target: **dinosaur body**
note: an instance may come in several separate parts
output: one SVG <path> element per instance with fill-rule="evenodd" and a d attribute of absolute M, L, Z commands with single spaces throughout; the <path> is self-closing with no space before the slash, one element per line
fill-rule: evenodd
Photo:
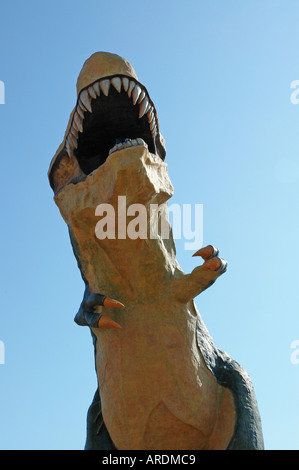
<path fill-rule="evenodd" d="M 164 161 L 165 151 L 155 108 L 146 90 L 137 80 L 136 74 L 127 62 L 115 55 L 101 53 L 93 56 L 86 62 L 78 79 L 78 103 L 71 116 L 65 138 L 51 165 L 49 175 L 55 194 L 55 201 L 69 228 L 72 244 L 85 285 L 85 296 L 75 320 L 79 325 L 89 325 L 94 339 L 96 372 L 99 386 L 88 414 L 87 449 L 152 450 L 179 450 L 245 448 L 259 449 L 263 447 L 260 419 L 251 382 L 245 371 L 236 363 L 215 347 L 194 305 L 193 298 L 213 283 L 225 270 L 225 263 L 214 254 L 204 258 L 205 262 L 190 274 L 184 274 L 176 259 L 174 242 L 170 233 L 166 239 L 158 233 L 151 237 L 151 206 L 159 206 L 158 222 L 168 224 L 167 203 L 173 192 Z M 117 232 L 122 222 L 118 217 L 120 196 L 125 196 L 125 212 L 141 203 L 148 215 L 147 236 L 133 239 L 127 236 L 97 237 L 95 231 L 99 219 L 95 210 L 98 205 L 105 204 L 114 209 L 115 221 L 107 220 Z M 126 308 L 103 307 L 103 303 L 91 303 L 90 299 L 99 298 L 99 294 L 118 299 Z M 112 140 L 119 135 L 120 144 L 113 147 Z M 86 114 L 83 123 L 77 122 L 81 112 Z M 127 97 L 133 100 L 134 108 L 130 108 Z"/>

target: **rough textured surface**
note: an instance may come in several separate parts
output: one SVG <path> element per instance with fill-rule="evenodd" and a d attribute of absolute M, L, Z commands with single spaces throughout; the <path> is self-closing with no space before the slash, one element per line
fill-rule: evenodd
<path fill-rule="evenodd" d="M 157 155 L 149 151 L 150 142 L 115 151 L 89 174 L 83 173 L 79 137 L 79 151 L 67 152 L 65 146 L 69 125 L 64 140 L 51 164 L 49 178 L 55 193 L 55 201 L 69 229 L 72 244 L 85 285 L 84 298 L 76 318 L 77 324 L 89 324 L 94 342 L 96 371 L 99 386 L 88 413 L 86 449 L 182 450 L 211 449 L 263 449 L 263 441 L 260 418 L 252 385 L 247 373 L 234 361 L 216 348 L 193 302 L 193 298 L 211 285 L 224 272 L 215 268 L 218 257 L 206 261 L 190 274 L 184 274 L 176 259 L 175 247 L 171 234 L 167 240 L 159 236 L 150 239 L 148 222 L 146 238 L 117 237 L 119 227 L 127 230 L 132 217 L 126 220 L 125 228 L 119 218 L 119 196 L 126 197 L 122 210 L 126 211 L 134 204 L 142 204 L 150 221 L 150 204 L 157 204 L 164 209 L 159 212 L 160 221 L 167 222 L 167 202 L 174 192 L 166 168 L 156 145 Z M 126 61 L 100 53 L 92 57 L 91 65 L 85 64 L 78 81 L 78 92 L 80 97 L 80 86 L 85 86 L 104 75 L 119 73 L 137 78 Z M 99 204 L 109 204 L 116 213 L 115 224 L 116 238 L 98 239 L 95 232 L 99 219 L 95 210 Z M 90 312 L 86 307 L 96 293 L 116 299 L 126 305 L 123 309 L 105 307 L 95 303 Z M 99 328 L 102 313 L 122 328 Z M 161 143 L 158 125 L 152 139 Z M 93 106 L 94 121 L 100 120 Z M 83 134 L 90 130 L 86 123 Z"/>

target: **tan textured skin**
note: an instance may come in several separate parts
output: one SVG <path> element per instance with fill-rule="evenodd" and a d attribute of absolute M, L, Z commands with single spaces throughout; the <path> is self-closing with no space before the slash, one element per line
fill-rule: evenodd
<path fill-rule="evenodd" d="M 168 176 L 167 165 L 158 157 L 149 153 L 147 147 L 140 146 L 118 151 L 110 155 L 104 164 L 85 178 L 75 160 L 62 161 L 55 171 L 56 189 L 55 201 L 65 221 L 71 229 L 77 244 L 82 272 L 89 283 L 91 293 L 102 293 L 121 302 L 126 306 L 122 309 L 102 308 L 103 313 L 119 324 L 122 329 L 102 328 L 92 328 L 96 338 L 96 368 L 104 420 L 109 433 L 116 447 L 121 450 L 173 450 L 226 449 L 234 432 L 236 414 L 233 397 L 229 390 L 219 385 L 205 363 L 196 341 L 196 327 L 198 314 L 193 300 L 211 281 L 216 279 L 220 274 L 210 269 L 197 268 L 190 274 L 184 274 L 176 259 L 174 242 L 171 236 L 168 240 L 156 239 L 109 239 L 99 240 L 95 235 L 96 225 L 100 218 L 94 214 L 98 204 L 107 203 L 112 204 L 117 214 L 118 196 L 126 195 L 128 206 L 134 203 L 144 204 L 149 212 L 149 204 L 166 205 L 173 192 L 173 188 Z M 116 234 L 118 226 L 116 216 Z"/>
<path fill-rule="evenodd" d="M 79 95 L 80 91 L 87 86 L 100 78 L 111 75 L 120 74 L 126 75 L 135 79 L 138 80 L 137 76 L 133 68 L 130 63 L 121 57 L 116 54 L 109 53 L 103 52 L 95 52 L 90 58 L 86 60 L 79 75 L 77 82 L 77 94 Z"/>

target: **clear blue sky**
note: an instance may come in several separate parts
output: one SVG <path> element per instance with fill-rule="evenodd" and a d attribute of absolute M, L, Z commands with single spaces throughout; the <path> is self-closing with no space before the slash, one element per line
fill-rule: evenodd
<path fill-rule="evenodd" d="M 167 148 L 167 161 L 175 192 L 171 202 L 204 205 L 204 243 L 217 245 L 229 263 L 228 272 L 210 289 L 196 299 L 196 304 L 217 346 L 235 359 L 249 372 L 255 387 L 263 424 L 266 449 L 299 449 L 299 365 L 291 362 L 291 342 L 299 340 L 298 303 L 298 264 L 299 106 L 291 103 L 291 82 L 299 79 L 299 2 L 289 0 L 211 0 L 67 1 L 28 1 L 0 2 L 0 79 L 5 85 L 5 104 L 0 104 L 1 210 L 1 297 L 0 340 L 5 346 L 5 364 L 0 364 L 0 449 L 80 449 L 84 446 L 86 413 L 96 387 L 92 346 L 89 331 L 72 322 L 83 296 L 83 284 L 70 245 L 66 226 L 55 205 L 47 177 L 49 163 L 63 137 L 69 115 L 76 101 L 75 83 L 83 62 L 94 52 L 100 50 L 117 53 L 130 61 L 155 102 Z M 189 273 L 196 265 L 196 259 L 177 241 L 177 257 L 184 271 Z"/>

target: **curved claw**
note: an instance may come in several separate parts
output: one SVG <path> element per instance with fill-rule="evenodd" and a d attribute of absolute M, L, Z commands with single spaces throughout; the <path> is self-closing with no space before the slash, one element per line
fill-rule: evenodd
<path fill-rule="evenodd" d="M 221 264 L 218 270 L 216 271 L 222 274 L 226 272 L 228 264 L 229 263 L 225 260 L 221 259 L 220 258 Z"/>
<path fill-rule="evenodd" d="M 89 287 L 85 291 L 84 299 L 81 304 L 80 308 L 75 318 L 76 323 L 83 326 L 87 325 L 92 328 L 121 328 L 121 326 L 113 320 L 107 316 L 102 314 L 95 311 L 95 307 L 101 306 L 105 307 L 114 308 L 124 308 L 124 305 L 120 302 L 114 299 L 112 299 L 102 294 L 95 293 L 89 294 Z"/>
<path fill-rule="evenodd" d="M 218 249 L 211 245 L 207 245 L 209 246 L 202 248 L 192 255 L 195 256 L 200 256 L 206 261 L 214 257 L 217 257 L 219 253 L 219 249 Z"/>
<path fill-rule="evenodd" d="M 117 323 L 105 315 L 101 315 L 100 319 L 98 321 L 98 328 L 117 328 L 121 329 L 122 327 Z"/>
<path fill-rule="evenodd" d="M 228 264 L 226 260 L 216 257 L 212 257 L 214 258 L 210 258 L 202 265 L 202 269 L 209 269 L 216 272 L 221 273 L 221 274 L 225 272 Z"/>
<path fill-rule="evenodd" d="M 218 258 L 219 253 L 219 249 L 211 245 L 207 245 L 209 246 L 202 248 L 192 255 L 195 256 L 200 256 L 204 259 L 205 263 L 202 265 L 203 269 L 211 269 L 222 274 L 227 271 L 227 265 L 228 265 L 227 261 L 220 258 Z"/>
<path fill-rule="evenodd" d="M 102 294 L 101 294 L 94 293 L 89 295 L 88 299 L 84 301 L 84 307 L 86 307 L 89 309 L 91 309 L 97 306 L 102 306 L 115 308 L 113 307 L 124 307 L 124 305 L 120 302 L 116 300 L 110 298 Z"/>
<path fill-rule="evenodd" d="M 106 298 L 103 301 L 103 306 L 107 307 L 118 308 L 124 308 L 124 305 L 120 302 L 116 300 L 112 299 L 108 297 L 104 297 Z"/>
<path fill-rule="evenodd" d="M 186 302 L 192 299 L 212 285 L 213 285 L 217 278 L 223 274 L 226 271 L 228 262 L 218 257 L 219 250 L 211 245 L 209 245 L 197 251 L 193 256 L 200 256 L 204 259 L 204 263 L 201 266 L 197 267 L 190 273 L 172 281 L 172 291 L 177 300 L 181 302 Z"/>

